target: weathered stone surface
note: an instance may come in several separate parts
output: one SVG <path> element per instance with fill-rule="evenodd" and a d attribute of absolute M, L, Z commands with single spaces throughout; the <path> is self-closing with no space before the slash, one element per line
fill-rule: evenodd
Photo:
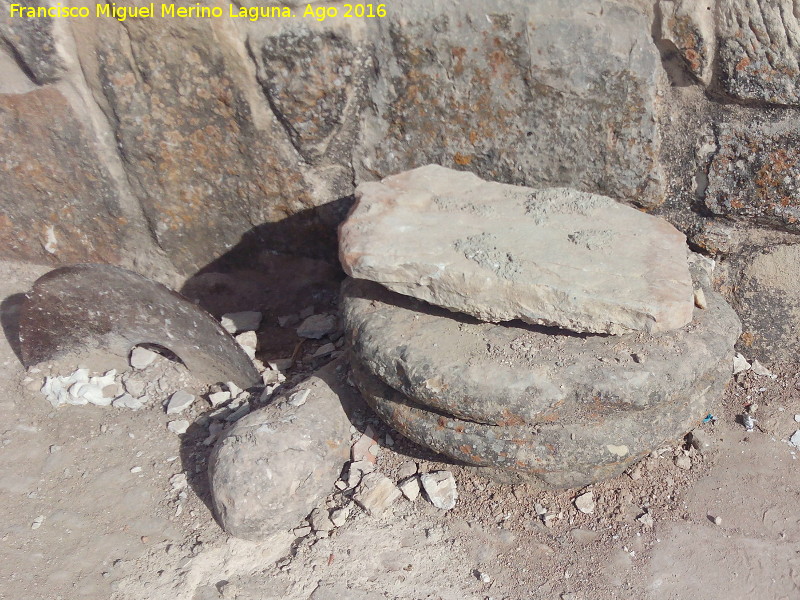
<path fill-rule="evenodd" d="M 9 46 L 16 58 L 24 67 L 30 77 L 40 85 L 56 81 L 64 71 L 65 63 L 57 48 L 53 33 L 54 21 L 48 16 L 31 18 L 16 15 L 12 18 L 10 9 L 13 2 L 6 0 L 0 0 L 0 41 Z M 15 3 L 22 6 L 34 8 L 51 6 L 46 2 L 35 0 L 30 0 L 24 3 Z"/>
<path fill-rule="evenodd" d="M 215 512 L 226 531 L 234 536 L 255 540 L 295 527 L 332 489 L 349 454 L 349 427 L 348 412 L 358 400 L 342 378 L 340 361 L 334 361 L 266 407 L 244 417 L 225 433 L 215 447 L 209 460 L 209 478 Z M 309 389 L 308 401 L 298 407 L 288 402 L 290 394 Z"/>
<path fill-rule="evenodd" d="M 669 41 L 679 53 L 687 69 L 702 82 L 707 85 L 712 81 L 714 52 L 716 41 L 714 25 L 714 0 L 660 0 L 659 5 L 661 24 L 660 39 Z"/>
<path fill-rule="evenodd" d="M 645 205 L 655 205 L 663 201 L 661 174 L 656 160 L 660 143 L 655 120 L 655 101 L 660 58 L 650 36 L 650 18 L 633 7 L 614 2 L 583 0 L 573 2 L 508 0 L 494 3 L 490 12 L 483 1 L 469 0 L 452 5 L 416 0 L 393 5 L 386 18 L 375 20 L 375 66 L 369 88 L 357 169 L 361 180 L 378 178 L 426 163 L 468 168 L 483 177 L 508 183 L 542 186 L 562 185 L 604 194 Z"/>
<path fill-rule="evenodd" d="M 378 472 L 372 472 L 365 475 L 358 487 L 354 496 L 354 500 L 363 508 L 371 514 L 376 515 L 384 513 L 402 494 L 401 490 L 386 476 Z"/>
<path fill-rule="evenodd" d="M 800 259 L 800 244 L 767 247 L 750 260 L 745 268 L 736 293 L 736 305 L 742 318 L 744 333 L 742 350 L 748 357 L 757 358 L 766 362 L 796 360 L 800 352 Z"/>
<path fill-rule="evenodd" d="M 486 182 L 472 174 L 429 165 L 357 187 L 357 203 L 340 229 L 340 258 L 345 271 L 353 277 L 375 281 L 395 291 L 490 322 L 517 320 L 583 331 L 618 333 L 636 330 L 655 332 L 681 327 L 692 319 L 692 286 L 687 264 L 685 236 L 665 221 L 603 197 L 563 188 L 541 190 Z"/>
<path fill-rule="evenodd" d="M 654 335 L 630 334 L 613 339 L 606 336 L 557 334 L 555 330 L 532 326 L 501 326 L 477 322 L 388 291 L 373 283 L 348 279 L 343 286 L 341 305 L 346 334 L 354 355 L 367 371 L 422 405 L 468 420 L 498 425 L 592 423 L 629 411 L 638 411 L 665 403 L 704 376 L 709 367 L 730 353 L 740 333 L 739 319 L 719 294 L 706 287 L 708 309 L 695 309 L 693 322 L 679 330 Z"/>
<path fill-rule="evenodd" d="M 123 25 L 107 23 L 78 42 L 82 63 L 98 103 L 106 110 L 119 145 L 123 165 L 158 242 L 181 271 L 193 272 L 215 259 L 241 241 L 242 236 L 261 223 L 277 221 L 314 205 L 297 159 L 279 123 L 259 102 L 257 89 L 227 38 L 216 30 L 212 19 L 127 19 Z M 251 232 L 252 244 L 275 239 L 265 229 Z"/>
<path fill-rule="evenodd" d="M 0 177 L 3 183 L 0 187 L 0 255 L 9 258 L 53 263 L 100 262 L 119 262 L 123 237 L 129 234 L 130 225 L 120 206 L 119 200 L 109 176 L 94 151 L 90 133 L 86 132 L 59 91 L 48 86 L 25 94 L 0 95 Z"/>
<path fill-rule="evenodd" d="M 707 412 L 711 403 L 719 397 L 730 377 L 730 354 L 720 361 L 707 365 L 708 369 L 693 385 L 687 385 L 668 401 L 638 410 L 630 410 L 612 415 L 590 424 L 563 423 L 500 427 L 461 420 L 439 412 L 432 412 L 411 401 L 355 364 L 352 375 L 367 402 L 392 427 L 413 441 L 457 460 L 475 465 L 509 470 L 525 480 L 537 482 L 547 487 L 560 488 L 579 487 L 617 475 L 654 449 L 669 441 L 679 438 L 694 427 Z"/>
<path fill-rule="evenodd" d="M 197 378 L 206 382 L 233 381 L 245 389 L 261 379 L 253 365 L 238 345 L 210 314 L 178 294 L 159 284 L 130 271 L 109 265 L 94 264 L 64 267 L 51 271 L 36 281 L 21 310 L 19 336 L 23 363 L 28 367 L 44 362 L 71 369 L 79 365 L 98 370 L 127 368 L 132 348 L 140 344 L 161 346 L 173 352 Z"/>
<path fill-rule="evenodd" d="M 709 171 L 705 203 L 714 214 L 743 218 L 793 231 L 800 231 L 800 130 L 796 117 L 779 121 L 762 123 L 726 123 L 719 126 L 718 151 L 714 154 Z"/>
<path fill-rule="evenodd" d="M 451 471 L 438 471 L 420 475 L 420 482 L 424 490 L 427 497 L 433 505 L 442 510 L 449 510 L 455 507 L 458 496 L 456 481 Z"/>
<path fill-rule="evenodd" d="M 314 31 L 303 28 L 280 31 L 278 35 L 264 37 L 252 51 L 260 67 L 259 81 L 272 107 L 296 149 L 308 160 L 317 160 L 325 153 L 334 135 L 338 133 L 348 106 L 357 103 L 357 91 L 354 80 L 359 72 L 359 52 L 350 39 L 335 30 Z"/>
<path fill-rule="evenodd" d="M 718 15 L 719 59 L 721 84 L 724 90 L 732 96 L 738 99 L 788 105 L 800 105 L 800 26 L 796 1 L 788 0 L 720 0 L 717 9 Z"/>

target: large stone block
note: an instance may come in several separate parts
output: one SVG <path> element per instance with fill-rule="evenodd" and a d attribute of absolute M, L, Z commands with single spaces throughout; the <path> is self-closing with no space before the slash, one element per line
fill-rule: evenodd
<path fill-rule="evenodd" d="M 81 40 L 81 59 L 100 105 L 108 112 L 118 142 L 123 164 L 158 242 L 181 271 L 194 271 L 220 256 L 258 224 L 277 221 L 314 206 L 296 156 L 279 124 L 264 106 L 252 107 L 258 100 L 259 89 L 232 48 L 234 42 L 207 20 L 127 20 L 123 27 L 106 24 Z"/>
<path fill-rule="evenodd" d="M 483 181 L 475 175 L 431 165 L 358 186 L 357 203 L 340 229 L 340 258 L 345 271 L 353 277 L 375 281 L 395 291 L 487 321 L 497 322 L 515 319 L 574 330 L 617 334 L 637 330 L 655 332 L 679 328 L 692 320 L 692 284 L 688 268 L 685 236 L 667 222 L 602 196 L 562 188 L 542 190 Z"/>
<path fill-rule="evenodd" d="M 718 16 L 717 30 L 719 49 L 720 84 L 727 93 L 738 99 L 788 105 L 800 105 L 800 26 L 797 2 L 792 0 L 720 0 L 717 10 Z"/>
<path fill-rule="evenodd" d="M 392 6 L 387 17 L 375 23 L 375 66 L 363 128 L 358 170 L 362 181 L 430 163 L 456 168 L 465 167 L 487 179 L 534 186 L 568 186 L 650 206 L 661 203 L 661 177 L 657 163 L 659 144 L 655 105 L 660 57 L 651 39 L 649 19 L 634 8 L 614 2 L 498 1 L 490 8 L 477 0 L 445 5 L 419 0 Z"/>
<path fill-rule="evenodd" d="M 741 218 L 793 231 L 800 231 L 800 129 L 796 118 L 792 117 L 780 121 L 747 123 L 737 122 L 720 124 L 717 142 L 718 148 L 710 164 L 705 200 L 706 205 L 715 214 Z"/>
<path fill-rule="evenodd" d="M 130 229 L 130 224 L 120 207 L 119 199 L 109 175 L 95 152 L 91 133 L 84 129 L 62 94 L 54 88 L 45 87 L 25 94 L 0 95 L 0 196 L 0 254 L 5 257 L 54 263 L 97 262 L 118 262 L 123 241 Z"/>

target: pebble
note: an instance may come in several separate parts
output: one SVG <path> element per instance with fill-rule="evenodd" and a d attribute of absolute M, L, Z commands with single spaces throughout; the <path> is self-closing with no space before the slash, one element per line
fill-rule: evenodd
<path fill-rule="evenodd" d="M 222 315 L 220 325 L 227 331 L 232 334 L 248 331 L 256 331 L 260 325 L 262 318 L 262 313 L 255 311 L 241 311 L 243 312 L 229 313 Z"/>
<path fill-rule="evenodd" d="M 654 524 L 654 520 L 652 516 L 649 512 L 645 512 L 637 518 L 637 521 L 641 523 L 645 528 L 652 528 Z"/>
<path fill-rule="evenodd" d="M 337 480 L 334 485 L 337 490 L 342 491 L 348 489 L 348 484 L 346 481 L 342 480 Z"/>
<path fill-rule="evenodd" d="M 195 396 L 183 390 L 180 390 L 171 395 L 166 407 L 166 414 L 175 414 L 180 413 L 190 407 L 195 400 Z"/>
<path fill-rule="evenodd" d="M 796 422 L 800 422 L 800 414 L 795 414 L 794 417 L 794 421 Z"/>
<path fill-rule="evenodd" d="M 130 358 L 130 366 L 136 370 L 140 370 L 144 369 L 154 362 L 158 355 L 157 353 L 141 346 L 137 346 L 132 350 Z"/>
<path fill-rule="evenodd" d="M 721 525 L 722 522 L 722 518 L 719 516 L 714 516 L 713 521 L 715 525 Z"/>
<path fill-rule="evenodd" d="M 31 529 L 35 530 L 41 527 L 45 519 L 44 515 L 39 515 L 39 516 L 35 518 L 31 524 Z"/>
<path fill-rule="evenodd" d="M 751 368 L 751 364 L 747 361 L 743 355 L 739 353 L 734 356 L 733 363 L 733 374 L 736 375 L 740 373 L 745 372 Z"/>
<path fill-rule="evenodd" d="M 489 583 L 492 581 L 491 577 L 487 574 L 483 572 L 479 571 L 476 571 L 475 573 L 478 579 L 483 582 L 485 583 Z"/>
<path fill-rule="evenodd" d="M 398 486 L 405 498 L 412 502 L 414 502 L 419 496 L 421 491 L 419 478 L 417 476 L 413 476 L 401 482 Z"/>
<path fill-rule="evenodd" d="M 330 518 L 328 510 L 323 508 L 315 508 L 311 513 L 308 520 L 313 530 L 316 531 L 328 532 L 334 529 L 334 525 Z"/>
<path fill-rule="evenodd" d="M 136 466 L 130 469 L 131 474 L 132 473 L 139 473 L 142 471 L 142 467 L 140 466 Z"/>
<path fill-rule="evenodd" d="M 364 429 L 364 432 L 357 442 L 351 447 L 351 457 L 353 461 L 367 461 L 375 464 L 377 455 L 370 452 L 371 448 L 376 445 L 376 435 L 374 430 L 371 425 L 367 425 Z"/>
<path fill-rule="evenodd" d="M 191 423 L 187 420 L 175 420 L 177 421 L 172 421 L 167 424 L 167 427 L 169 431 L 175 434 L 180 435 L 184 434 L 188 429 Z"/>
<path fill-rule="evenodd" d="M 226 384 L 227 389 L 231 397 L 235 397 L 244 391 L 233 382 L 228 381 Z"/>
<path fill-rule="evenodd" d="M 218 391 L 220 392 L 215 392 L 208 395 L 208 399 L 212 407 L 216 407 L 231 399 L 232 395 L 231 391 Z"/>
<path fill-rule="evenodd" d="M 316 358 L 324 356 L 330 354 L 336 350 L 336 346 L 332 343 L 327 343 L 320 347 L 313 353 L 312 358 Z"/>
<path fill-rule="evenodd" d="M 692 467 L 692 461 L 690 457 L 684 454 L 681 454 L 674 459 L 674 463 L 678 468 L 689 471 Z"/>
<path fill-rule="evenodd" d="M 794 446 L 800 448 L 800 430 L 797 430 L 791 437 L 789 440 L 789 443 Z"/>
<path fill-rule="evenodd" d="M 350 506 L 346 506 L 332 510 L 330 514 L 330 519 L 335 527 L 339 527 L 343 526 L 346 522 L 350 512 Z"/>
<path fill-rule="evenodd" d="M 585 514 L 593 514 L 595 507 L 595 502 L 593 498 L 593 492 L 589 491 L 576 497 L 574 501 L 577 509 L 581 512 Z"/>
<path fill-rule="evenodd" d="M 450 510 L 455 506 L 458 496 L 456 482 L 452 472 L 448 471 L 438 471 L 420 475 L 420 480 L 423 488 L 428 498 L 433 505 L 442 510 Z"/>
<path fill-rule="evenodd" d="M 400 465 L 398 472 L 398 479 L 403 480 L 413 476 L 418 473 L 418 467 L 416 462 L 412 461 L 407 461 Z"/>
<path fill-rule="evenodd" d="M 752 364 L 752 369 L 755 374 L 761 376 L 767 376 L 772 378 L 776 378 L 777 376 L 773 374 L 763 365 L 756 359 Z"/>
<path fill-rule="evenodd" d="M 176 473 L 169 479 L 171 486 L 174 491 L 180 491 L 186 489 L 188 485 L 188 479 L 186 473 Z"/>
<path fill-rule="evenodd" d="M 257 346 L 257 337 L 255 331 L 249 331 L 235 336 L 235 339 L 250 359 L 254 359 Z"/>
<path fill-rule="evenodd" d="M 270 368 L 276 371 L 285 371 L 292 367 L 293 363 L 292 358 L 285 358 L 281 359 L 277 359 L 269 362 L 268 364 Z"/>
<path fill-rule="evenodd" d="M 703 309 L 707 309 L 707 301 L 703 290 L 698 288 L 694 290 L 694 303 L 697 308 Z"/>
<path fill-rule="evenodd" d="M 311 339 L 319 339 L 333 332 L 336 328 L 337 321 L 335 315 L 321 314 L 317 314 L 306 318 L 296 330 L 299 337 Z"/>
<path fill-rule="evenodd" d="M 304 527 L 299 527 L 294 529 L 293 532 L 297 537 L 305 537 L 311 533 L 313 529 L 309 526 L 302 526 Z"/>
<path fill-rule="evenodd" d="M 389 478 L 378 472 L 372 472 L 363 476 L 354 496 L 354 500 L 363 508 L 373 515 L 377 515 L 386 511 L 401 495 L 401 491 Z"/>

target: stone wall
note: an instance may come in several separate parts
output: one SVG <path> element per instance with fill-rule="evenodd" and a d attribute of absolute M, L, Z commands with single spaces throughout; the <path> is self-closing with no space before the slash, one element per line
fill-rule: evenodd
<path fill-rule="evenodd" d="M 10 18 L 8 0 L 0 0 L 0 256 L 53 264 L 95 261 L 122 264 L 152 276 L 191 275 L 224 254 L 240 249 L 242 257 L 264 249 L 335 259 L 336 228 L 358 183 L 431 162 L 474 172 L 483 178 L 538 187 L 565 186 L 601 193 L 666 217 L 687 234 L 693 247 L 718 259 L 717 284 L 734 303 L 746 324 L 741 344 L 759 358 L 793 358 L 800 347 L 800 300 L 796 287 L 800 274 L 800 119 L 800 1 L 785 0 L 577 0 L 395 1 L 387 4 L 385 18 L 304 18 L 306 3 L 288 2 L 296 17 L 251 20 L 226 16 L 206 19 Z M 261 6 L 242 0 L 236 6 Z"/>

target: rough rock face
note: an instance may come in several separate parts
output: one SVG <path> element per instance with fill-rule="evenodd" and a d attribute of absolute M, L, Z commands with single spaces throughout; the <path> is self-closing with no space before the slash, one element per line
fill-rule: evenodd
<path fill-rule="evenodd" d="M 720 126 L 717 151 L 713 156 L 709 171 L 705 203 L 714 214 L 748 219 L 792 231 L 800 231 L 800 133 L 795 116 L 786 119 L 770 122 L 744 123 L 725 123 Z"/>
<path fill-rule="evenodd" d="M 800 268 L 800 244 L 769 247 L 758 253 L 745 267 L 739 289 L 737 307 L 742 317 L 744 333 L 743 338 L 744 352 L 763 361 L 795 361 L 800 351 Z"/>
<path fill-rule="evenodd" d="M 654 106 L 660 57 L 651 39 L 649 18 L 628 5 L 590 0 L 565 3 L 554 0 L 531 2 L 516 0 L 496 2 L 488 12 L 485 2 L 472 0 L 451 5 L 417 0 L 394 5 L 386 18 L 373 22 L 375 62 L 356 167 L 362 179 L 380 177 L 427 163 L 466 168 L 488 179 L 525 185 L 574 187 L 646 205 L 657 205 L 662 199 L 660 171 L 656 161 L 659 145 Z"/>
<path fill-rule="evenodd" d="M 225 433 L 215 447 L 209 460 L 209 477 L 215 511 L 225 530 L 236 537 L 258 540 L 296 526 L 330 491 L 349 455 L 350 445 L 348 411 L 354 401 L 352 389 L 342 379 L 341 361 L 334 361 L 266 407 L 244 417 Z M 308 390 L 305 401 L 298 406 L 292 404 L 291 397 Z"/>
<path fill-rule="evenodd" d="M 678 328 L 690 321 L 692 314 L 692 286 L 686 259 L 685 237 L 668 223 L 604 197 L 565 189 L 542 190 L 485 182 L 474 175 L 431 165 L 386 178 L 382 182 L 362 184 L 357 190 L 357 203 L 340 229 L 340 258 L 346 272 L 353 277 L 375 281 L 395 291 L 491 322 L 521 319 L 525 322 L 559 326 L 575 331 L 618 333 L 635 330 L 655 332 Z"/>
<path fill-rule="evenodd" d="M 61 93 L 54 88 L 46 87 L 24 94 L 0 95 L 0 177 L 3 183 L 0 187 L 0 235 L 5 256 L 18 259 L 48 262 L 115 262 L 119 260 L 123 237 L 128 235 L 129 223 L 121 209 L 118 197 L 110 177 L 94 150 L 90 132 L 85 130 Z"/>
<path fill-rule="evenodd" d="M 256 225 L 275 220 L 312 205 L 294 157 L 281 144 L 285 134 L 275 120 L 259 125 L 242 83 L 244 69 L 225 56 L 226 43 L 218 43 L 208 21 L 156 19 L 145 22 L 135 20 L 99 31 L 97 40 L 86 49 L 83 62 L 96 61 L 95 92 L 101 105 L 108 106 L 124 166 L 158 242 L 180 269 L 191 272 L 220 256 Z"/>
<path fill-rule="evenodd" d="M 707 85 L 711 82 L 715 46 L 716 40 L 714 26 L 714 0 L 661 0 L 658 5 L 661 19 L 660 39 L 669 41 L 681 56 L 687 69 L 702 82 Z"/>
<path fill-rule="evenodd" d="M 797 3 L 791 0 L 720 0 L 718 8 L 719 61 L 722 88 L 733 97 L 743 100 L 758 101 L 786 105 L 800 105 L 800 25 Z"/>
<path fill-rule="evenodd" d="M 376 284 L 348 279 L 342 289 L 342 306 L 345 331 L 355 356 L 364 369 L 421 405 L 467 420 L 497 425 L 548 423 L 593 423 L 629 411 L 638 411 L 667 402 L 706 373 L 709 367 L 731 351 L 740 330 L 738 317 L 720 296 L 706 287 L 707 310 L 695 309 L 693 323 L 679 330 L 652 335 L 638 333 L 612 338 L 594 335 L 570 335 L 542 327 L 507 326 L 479 323 L 384 290 Z"/>
<path fill-rule="evenodd" d="M 8 0 L 0 0 L 0 42 L 5 42 L 16 56 L 22 63 L 30 76 L 40 85 L 56 81 L 62 73 L 65 65 L 62 57 L 58 52 L 53 34 L 54 21 L 51 17 L 22 18 L 18 16 L 10 17 L 10 6 L 15 3 Z M 24 3 L 16 3 L 26 7 L 49 7 L 49 3 L 38 0 L 30 0 Z"/>

